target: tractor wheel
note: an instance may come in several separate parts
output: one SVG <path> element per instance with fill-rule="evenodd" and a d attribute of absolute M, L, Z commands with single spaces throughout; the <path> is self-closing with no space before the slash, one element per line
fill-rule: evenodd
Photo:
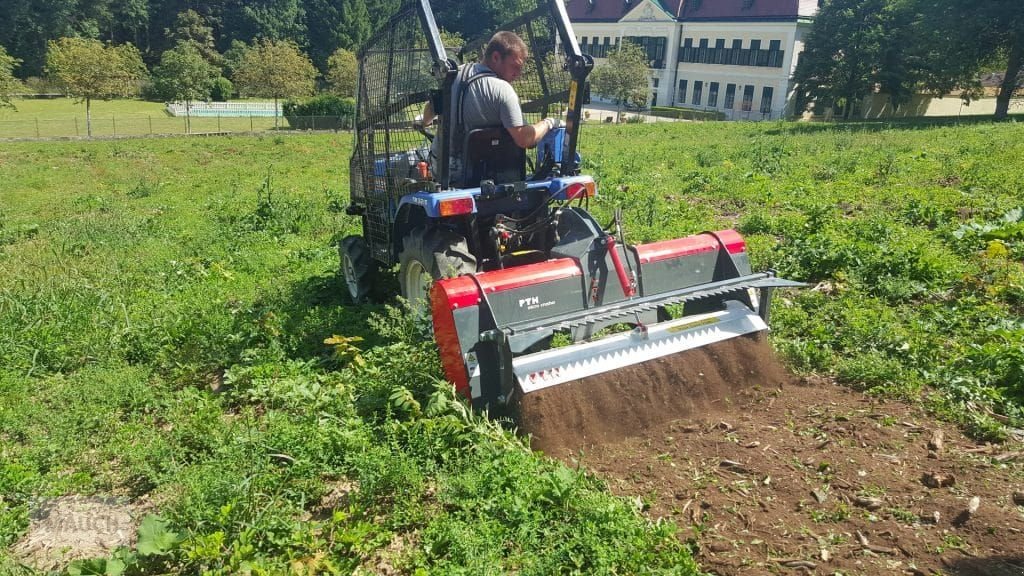
<path fill-rule="evenodd" d="M 352 302 L 356 304 L 364 302 L 372 287 L 372 282 L 376 268 L 376 264 L 372 258 L 365 240 L 362 236 L 346 236 L 339 245 L 339 251 L 341 263 L 341 270 L 349 296 Z"/>
<path fill-rule="evenodd" d="M 403 248 L 399 255 L 399 281 L 402 295 L 414 310 L 427 307 L 429 286 L 433 281 L 476 271 L 476 259 L 470 252 L 465 238 L 447 228 L 430 228 L 418 227 L 409 232 L 403 239 Z"/>

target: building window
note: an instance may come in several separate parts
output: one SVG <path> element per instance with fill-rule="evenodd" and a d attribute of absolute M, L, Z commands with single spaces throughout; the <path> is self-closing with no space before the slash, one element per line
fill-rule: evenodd
<path fill-rule="evenodd" d="M 738 39 L 734 39 L 732 42 L 732 47 L 728 58 L 726 63 L 733 65 L 739 65 L 742 52 L 742 40 Z"/>
<path fill-rule="evenodd" d="M 694 62 L 693 38 L 686 38 L 683 45 L 680 49 L 680 61 L 689 63 Z"/>
<path fill-rule="evenodd" d="M 652 79 L 653 88 L 658 88 L 659 86 L 659 78 L 656 78 L 656 77 Z"/>
<path fill-rule="evenodd" d="M 731 111 L 734 107 L 735 96 L 736 90 L 736 85 L 731 83 L 727 85 L 724 103 L 724 108 Z"/>
<path fill-rule="evenodd" d="M 719 90 L 719 82 L 711 82 L 709 86 L 708 100 L 707 104 L 711 107 L 717 107 L 718 96 Z"/>
<path fill-rule="evenodd" d="M 752 110 L 752 106 L 754 93 L 754 85 L 748 85 L 744 87 L 743 96 L 741 106 L 741 110 L 745 112 L 749 112 Z"/>
<path fill-rule="evenodd" d="M 684 79 L 678 80 L 677 101 L 681 104 L 685 104 L 686 102 L 687 87 L 688 81 Z"/>
<path fill-rule="evenodd" d="M 768 53 L 768 66 L 772 67 L 781 68 L 782 66 L 782 57 L 784 53 L 781 50 L 781 41 L 777 40 L 771 40 Z"/>
<path fill-rule="evenodd" d="M 632 36 L 625 39 L 641 47 L 645 52 L 646 58 L 651 68 L 660 69 L 665 67 L 665 54 L 667 43 L 667 38 L 660 37 Z"/>
<path fill-rule="evenodd" d="M 708 57 L 708 39 L 702 39 L 699 41 L 698 54 L 698 63 L 709 63 L 710 61 Z"/>
<path fill-rule="evenodd" d="M 696 106 L 700 106 L 702 102 L 703 81 L 695 81 L 693 91 L 692 104 Z"/>
<path fill-rule="evenodd" d="M 579 43 L 585 51 L 586 47 L 588 39 L 585 35 L 580 40 L 579 38 Z"/>
<path fill-rule="evenodd" d="M 773 87 L 764 87 L 762 93 L 762 97 L 760 110 L 762 114 L 766 114 L 770 115 L 772 112 Z"/>
<path fill-rule="evenodd" d="M 761 40 L 752 40 L 747 59 L 744 64 L 751 66 L 758 66 L 758 55 L 761 50 Z"/>
<path fill-rule="evenodd" d="M 725 39 L 716 39 L 714 51 L 714 64 L 722 64 L 726 62 L 725 57 Z"/>
<path fill-rule="evenodd" d="M 611 43 L 609 37 L 603 37 L 603 45 L 601 48 L 601 57 L 607 57 Z"/>

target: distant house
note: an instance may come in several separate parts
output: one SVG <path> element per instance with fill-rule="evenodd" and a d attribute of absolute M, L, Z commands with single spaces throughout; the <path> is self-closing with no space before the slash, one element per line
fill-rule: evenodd
<path fill-rule="evenodd" d="M 568 0 L 567 9 L 583 51 L 593 55 L 599 64 L 614 47 L 626 39 L 646 49 L 650 67 L 650 105 L 677 106 L 720 111 L 729 119 L 757 119 L 778 118 L 793 113 L 794 86 L 791 78 L 818 6 L 818 0 Z"/>

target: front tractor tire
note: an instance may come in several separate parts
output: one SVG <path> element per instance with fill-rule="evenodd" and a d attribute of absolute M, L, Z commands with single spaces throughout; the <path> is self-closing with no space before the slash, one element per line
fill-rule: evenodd
<path fill-rule="evenodd" d="M 346 236 L 339 245 L 339 252 L 341 264 L 341 270 L 349 297 L 354 304 L 364 303 L 373 286 L 373 280 L 376 270 L 376 264 L 370 255 L 369 248 L 363 236 Z"/>
<path fill-rule="evenodd" d="M 402 296 L 407 300 L 413 310 L 425 310 L 428 306 L 429 297 L 428 293 L 431 283 L 442 278 L 456 277 L 462 274 L 475 272 L 477 267 L 476 258 L 470 253 L 466 239 L 452 230 L 436 227 L 417 227 L 409 232 L 403 239 L 403 248 L 399 254 L 399 282 Z"/>

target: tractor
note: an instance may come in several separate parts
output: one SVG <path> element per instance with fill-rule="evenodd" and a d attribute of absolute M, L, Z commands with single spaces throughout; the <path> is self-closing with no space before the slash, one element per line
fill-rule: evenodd
<path fill-rule="evenodd" d="M 488 30 L 458 46 L 445 46 L 429 0 L 407 0 L 358 53 L 359 75 L 353 153 L 350 162 L 351 201 L 345 212 L 361 219 L 363 234 L 345 237 L 339 245 L 342 273 L 349 297 L 356 303 L 366 299 L 380 271 L 397 268 L 401 293 L 412 305 L 428 312 L 447 378 L 474 407 L 484 409 L 506 406 L 517 396 L 766 329 L 773 289 L 801 285 L 775 276 L 771 271 L 752 273 L 743 238 L 736 231 L 724 230 L 640 245 L 627 244 L 619 211 L 603 226 L 587 210 L 598 191 L 596 180 L 582 171 L 578 149 L 593 57 L 581 52 L 562 0 L 525 1 L 523 13 L 498 29 L 515 31 L 526 43 L 530 52 L 521 77 L 513 84 L 528 122 L 552 115 L 563 121 L 528 154 L 499 126 L 471 130 L 458 141 L 451 114 L 442 113 L 435 133 L 417 121 L 428 101 L 438 110 L 450 110 L 458 91 L 455 80 L 459 65 L 478 59 L 494 30 Z"/>

